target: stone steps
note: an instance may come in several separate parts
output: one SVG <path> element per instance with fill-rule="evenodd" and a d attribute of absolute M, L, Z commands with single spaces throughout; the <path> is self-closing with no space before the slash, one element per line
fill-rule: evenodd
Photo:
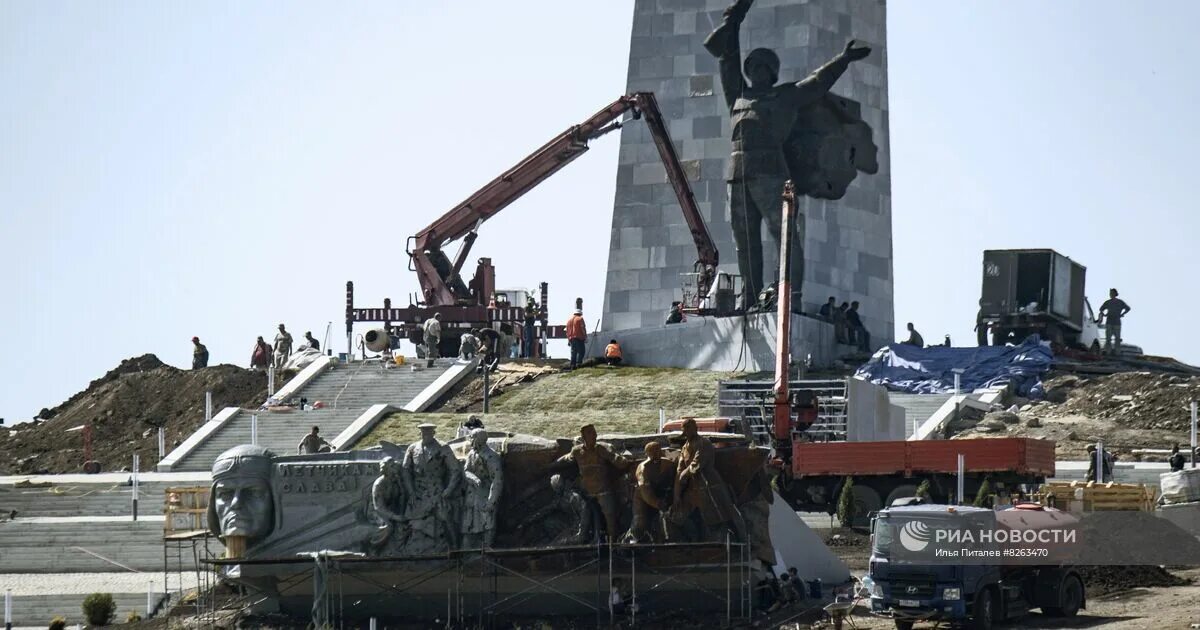
<path fill-rule="evenodd" d="M 14 627 L 27 627 L 46 628 L 53 617 L 62 615 L 67 621 L 68 627 L 72 627 L 76 624 L 86 624 L 81 605 L 87 594 L 56 594 L 12 596 Z M 123 623 L 130 612 L 136 612 L 145 619 L 147 596 L 145 592 L 140 593 L 111 593 L 116 604 L 116 613 L 113 619 L 114 624 Z M 159 592 L 153 598 L 153 605 L 157 607 L 163 596 Z"/>
<path fill-rule="evenodd" d="M 46 488 L 19 488 L 9 485 L 0 485 L 0 514 L 5 514 L 14 509 L 18 511 L 18 518 L 40 517 L 93 516 L 119 516 L 132 514 L 132 489 L 130 485 L 84 484 L 56 485 Z M 183 485 L 188 486 L 197 484 L 159 483 L 140 483 L 139 488 L 139 515 L 162 515 L 166 489 Z"/>
<path fill-rule="evenodd" d="M 280 454 L 294 454 L 298 443 L 314 424 L 321 427 L 321 436 L 330 441 L 352 423 L 366 409 L 344 410 L 322 409 L 284 413 L 257 411 L 257 443 Z M 233 447 L 251 443 L 251 411 L 242 410 L 172 468 L 176 471 L 206 471 L 211 469 L 212 463 L 220 454 Z"/>
<path fill-rule="evenodd" d="M 171 471 L 207 471 L 220 454 L 238 445 L 251 443 L 251 414 L 258 415 L 257 443 L 279 454 L 294 454 L 301 439 L 315 425 L 320 427 L 322 438 L 332 441 L 373 405 L 388 404 L 399 409 L 423 392 L 457 362 L 452 359 L 438 359 L 433 368 L 426 368 L 424 362 L 384 369 L 376 362 L 362 362 L 346 365 L 336 364 L 321 372 L 284 402 L 298 403 L 304 397 L 310 404 L 319 401 L 326 405 L 324 409 L 288 412 L 277 412 L 241 410 L 211 434 L 193 450 L 171 466 Z"/>
<path fill-rule="evenodd" d="M 889 402 L 905 409 L 906 419 L 906 436 L 912 436 L 918 426 L 925 422 L 935 413 L 951 398 L 951 394 L 912 394 L 893 392 L 889 392 Z"/>
<path fill-rule="evenodd" d="M 5 573 L 105 572 L 134 570 L 161 572 L 163 559 L 163 519 L 159 517 L 136 521 L 128 520 L 107 520 L 101 521 L 82 519 L 59 520 L 43 519 L 18 520 L 0 524 L 0 565 Z M 214 541 L 214 550 L 220 546 L 219 541 Z"/>
<path fill-rule="evenodd" d="M 297 402 L 302 397 L 307 399 L 310 403 L 320 401 L 330 408 L 343 409 L 363 409 L 376 404 L 390 404 L 398 408 L 403 406 L 423 391 L 447 369 L 456 363 L 453 359 L 437 359 L 433 368 L 426 368 L 424 361 L 416 360 L 412 363 L 383 370 L 378 363 L 371 362 L 334 366 L 316 377 L 293 397 L 291 402 Z"/>

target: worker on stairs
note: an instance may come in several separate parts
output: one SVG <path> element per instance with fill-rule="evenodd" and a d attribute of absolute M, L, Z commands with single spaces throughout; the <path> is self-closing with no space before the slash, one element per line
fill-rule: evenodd
<path fill-rule="evenodd" d="M 427 367 L 432 368 L 436 359 L 439 357 L 439 347 L 441 334 L 440 313 L 436 313 L 426 320 L 423 325 L 423 335 L 426 348 Z"/>

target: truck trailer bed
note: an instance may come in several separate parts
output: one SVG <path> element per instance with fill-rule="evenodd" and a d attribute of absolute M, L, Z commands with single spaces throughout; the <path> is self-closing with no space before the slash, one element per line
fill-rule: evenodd
<path fill-rule="evenodd" d="M 1010 437 L 1006 438 L 980 438 L 956 440 L 802 443 L 793 443 L 792 469 L 794 477 L 823 475 L 852 476 L 874 475 L 953 474 L 957 472 L 957 455 L 965 455 L 965 468 L 968 473 L 1005 472 L 1034 476 L 1051 477 L 1055 471 L 1055 443 L 1050 440 Z"/>

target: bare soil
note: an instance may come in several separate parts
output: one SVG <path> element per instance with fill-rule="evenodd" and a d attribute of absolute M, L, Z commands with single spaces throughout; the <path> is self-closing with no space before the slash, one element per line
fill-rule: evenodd
<path fill-rule="evenodd" d="M 103 470 L 119 470 L 131 465 L 135 451 L 150 460 L 142 462 L 143 469 L 149 468 L 157 458 L 157 429 L 164 426 L 168 451 L 197 429 L 204 421 L 205 392 L 212 391 L 214 413 L 227 406 L 258 406 L 266 399 L 266 373 L 251 371 L 231 365 L 220 365 L 197 370 L 181 370 L 164 364 L 151 353 L 126 360 L 57 407 L 42 410 L 35 421 L 0 428 L 0 474 L 49 474 L 82 472 L 84 457 L 84 425 L 92 424 L 93 459 L 100 462 Z"/>
<path fill-rule="evenodd" d="M 1133 449 L 1169 449 L 1174 443 L 1188 444 L 1189 401 L 1200 398 L 1200 377 L 1144 372 L 1128 372 L 1101 376 L 1054 373 L 1045 381 L 1046 399 L 1038 402 L 1018 401 L 1017 422 L 1003 426 L 985 421 L 954 434 L 955 439 L 980 437 L 1021 436 L 1055 439 L 1058 459 L 1085 459 L 1087 445 L 1100 440 L 1123 461 L 1166 461 L 1163 454 L 1134 454 Z"/>

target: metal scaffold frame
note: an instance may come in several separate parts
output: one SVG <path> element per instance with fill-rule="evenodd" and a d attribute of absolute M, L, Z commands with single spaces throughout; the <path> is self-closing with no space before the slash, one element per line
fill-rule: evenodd
<path fill-rule="evenodd" d="M 597 626 L 628 622 L 633 627 L 669 585 L 682 585 L 725 603 L 725 627 L 750 620 L 753 613 L 753 558 L 749 544 L 730 541 L 712 543 L 603 544 L 537 548 L 456 551 L 435 556 L 375 558 L 336 552 L 315 552 L 307 557 L 255 560 L 211 559 L 204 562 L 215 567 L 235 565 L 289 565 L 289 574 L 278 582 L 275 591 L 283 595 L 311 579 L 313 586 L 312 624 L 316 627 L 341 628 L 347 623 L 345 586 L 352 581 L 397 594 L 410 593 L 431 580 L 453 572 L 453 584 L 445 594 L 445 627 L 494 628 L 535 596 L 551 596 L 594 614 Z M 414 571 L 400 583 L 387 583 L 356 569 L 378 563 L 400 563 L 415 567 L 434 562 L 428 569 Z M 561 587 L 563 581 L 593 572 L 595 576 L 595 591 L 588 593 Z M 725 592 L 699 582 L 696 573 L 717 568 L 725 571 Z M 511 560 L 529 567 L 554 565 L 556 560 L 565 568 L 548 576 L 512 567 Z M 628 584 L 628 590 L 620 589 L 624 611 L 619 611 L 610 604 L 611 590 L 618 584 Z M 525 586 L 516 592 L 500 590 L 500 579 L 517 580 Z M 717 564 L 682 559 L 699 557 L 705 552 L 720 559 Z M 237 601 L 247 603 L 256 597 L 249 593 Z"/>

